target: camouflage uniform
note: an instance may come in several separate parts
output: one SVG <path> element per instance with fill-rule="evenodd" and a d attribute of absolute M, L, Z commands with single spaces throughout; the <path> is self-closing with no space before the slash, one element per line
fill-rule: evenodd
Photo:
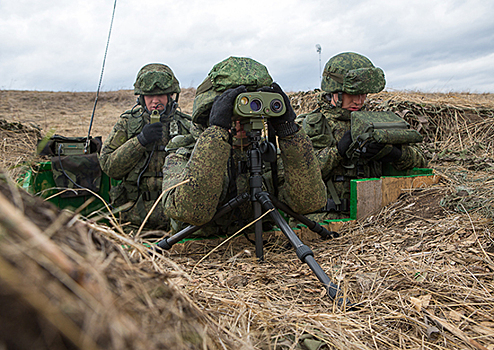
<path fill-rule="evenodd" d="M 139 96 L 138 105 L 122 114 L 105 141 L 99 159 L 102 170 L 113 179 L 122 180 L 119 185 L 111 189 L 110 194 L 112 205 L 117 207 L 129 202 L 135 203 L 130 210 L 122 212 L 122 218 L 124 222 L 130 222 L 135 225 L 140 225 L 161 193 L 162 187 L 162 167 L 166 156 L 170 151 L 167 146 L 172 137 L 179 135 L 188 135 L 191 122 L 191 117 L 167 106 L 165 113 L 169 113 L 163 124 L 163 135 L 161 140 L 147 146 L 143 146 L 136 137 L 150 121 L 150 114 L 145 105 L 142 95 L 169 94 L 169 101 L 176 102 L 171 99 L 170 94 L 175 92 L 178 96 L 180 89 L 171 69 L 164 65 L 156 64 L 151 64 L 143 67 L 139 73 L 136 82 L 134 92 Z M 163 209 L 160 202 L 148 219 L 146 226 L 150 228 L 168 230 L 169 226 L 169 219 L 163 214 Z M 166 76 L 159 76 L 159 72 L 164 72 Z M 164 84 L 160 85 L 158 83 L 164 80 Z M 157 84 L 152 83 L 157 80 Z"/>
<path fill-rule="evenodd" d="M 173 219 L 172 224 L 175 231 L 181 229 L 184 223 L 196 225 L 202 225 L 209 222 L 219 207 L 237 195 L 245 192 L 250 193 L 249 176 L 245 166 L 248 156 L 249 145 L 243 148 L 232 148 L 231 136 L 227 130 L 214 125 L 207 127 L 205 121 L 215 97 L 228 88 L 240 85 L 244 82 L 253 89 L 270 84 L 272 80 L 268 73 L 259 71 L 266 68 L 251 59 L 230 58 L 215 66 L 205 81 L 198 89 L 194 105 L 193 119 L 195 123 L 193 134 L 201 134 L 196 142 L 192 142 L 186 147 L 180 147 L 174 153 L 167 156 L 163 170 L 164 176 L 163 186 L 164 190 L 184 180 L 190 181 L 170 191 L 165 195 L 164 202 L 165 214 Z M 278 198 L 288 204 L 294 210 L 301 213 L 311 212 L 322 206 L 326 199 L 326 190 L 320 176 L 319 166 L 310 142 L 304 131 L 300 130 L 290 136 L 278 138 L 280 152 L 278 181 L 279 185 Z M 202 229 L 202 234 L 223 233 L 231 233 L 248 223 L 254 218 L 252 211 L 252 203 L 247 203 Z M 216 80 L 214 73 L 218 65 L 223 65 L 220 72 L 229 71 L 236 73 L 235 77 L 229 76 L 227 80 L 233 80 L 233 84 L 217 88 L 220 79 Z M 272 193 L 274 192 L 270 171 L 263 174 L 263 188 Z M 229 64 L 233 66 L 224 68 Z"/>
<path fill-rule="evenodd" d="M 318 108 L 307 114 L 300 115 L 296 121 L 304 129 L 311 140 L 320 164 L 321 173 L 328 189 L 328 202 L 334 201 L 335 196 L 342 200 L 342 204 L 336 211 L 315 213 L 307 216 L 313 220 L 320 222 L 324 220 L 349 217 L 350 179 L 378 177 L 383 176 L 383 162 L 360 160 L 353 168 L 348 166 L 343 158 L 339 153 L 337 147 L 338 142 L 351 127 L 350 111 L 331 104 L 332 94 L 342 91 L 352 94 L 377 93 L 385 87 L 384 75 L 380 69 L 375 67 L 366 57 L 356 54 L 347 53 L 338 55 L 328 61 L 325 68 L 324 77 L 321 87 L 324 91 L 318 95 Z M 417 146 L 403 145 L 401 158 L 390 164 L 398 171 L 408 170 L 417 167 L 426 167 L 427 163 L 424 156 Z M 349 75 L 359 70 L 369 79 L 352 79 Z M 339 68 L 349 61 L 354 66 Z M 365 68 L 370 68 L 366 72 Z M 329 203 L 331 207 L 333 203 Z"/>

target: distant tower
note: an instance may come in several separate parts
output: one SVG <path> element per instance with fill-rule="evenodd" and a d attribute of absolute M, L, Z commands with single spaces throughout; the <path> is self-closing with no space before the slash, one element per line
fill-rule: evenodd
<path fill-rule="evenodd" d="M 322 48 L 320 44 L 316 44 L 316 50 L 319 55 L 319 64 L 320 80 L 320 84 L 322 80 L 321 65 L 321 56 Z"/>

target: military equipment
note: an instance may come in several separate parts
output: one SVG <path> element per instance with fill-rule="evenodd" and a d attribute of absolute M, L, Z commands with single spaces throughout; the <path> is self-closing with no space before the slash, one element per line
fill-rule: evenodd
<path fill-rule="evenodd" d="M 375 93 L 382 91 L 386 85 L 384 73 L 381 68 L 375 67 L 371 61 L 366 57 L 360 54 L 351 52 L 345 52 L 332 57 L 326 64 L 324 69 L 323 76 L 321 83 L 321 90 L 333 93 L 338 92 L 343 92 L 354 95 L 362 94 Z"/>
<path fill-rule="evenodd" d="M 50 161 L 37 163 L 27 172 L 23 181 L 23 186 L 28 192 L 42 196 L 62 208 L 70 208 L 74 210 L 80 207 L 91 198 L 95 198 L 95 193 L 107 203 L 109 199 L 109 191 L 112 186 L 116 185 L 117 181 L 111 179 L 101 171 L 97 155 L 100 151 L 102 144 L 101 137 L 67 137 L 59 135 L 52 135 L 51 137 L 40 140 L 38 144 L 37 154 L 50 157 Z M 81 215 L 89 215 L 104 207 L 104 203 L 98 199 L 82 209 Z M 86 149 L 85 144 L 89 145 Z"/>
<path fill-rule="evenodd" d="M 358 154 L 368 142 L 374 142 L 388 145 L 375 157 L 375 161 L 381 158 L 391 151 L 392 145 L 406 144 L 422 142 L 423 138 L 418 131 L 412 129 L 406 121 L 392 112 L 355 111 L 351 113 L 351 129 L 352 143 L 346 152 L 346 156 L 350 159 L 358 158 Z"/>
<path fill-rule="evenodd" d="M 262 174 L 264 168 L 265 150 L 276 149 L 274 145 L 267 146 L 270 142 L 262 140 L 263 127 L 259 124 L 253 124 L 252 129 L 247 134 L 248 140 L 251 146 L 247 154 L 249 159 L 246 163 L 250 176 L 249 180 L 250 188 L 250 193 L 242 193 L 237 196 L 219 208 L 211 220 L 211 222 L 231 212 L 243 204 L 251 200 L 254 216 L 255 244 L 256 257 L 263 262 L 263 228 L 261 219 L 263 211 L 274 221 L 290 242 L 301 262 L 306 263 L 326 289 L 327 295 L 341 306 L 351 307 L 351 303 L 346 299 L 338 286 L 333 283 L 315 259 L 312 250 L 301 241 L 278 210 L 284 210 L 286 214 L 292 215 L 306 224 L 314 232 L 325 238 L 335 237 L 336 232 L 330 232 L 319 224 L 294 212 L 285 204 L 264 190 Z M 157 243 L 157 250 L 161 249 L 168 250 L 175 244 L 188 237 L 206 225 L 199 226 L 191 225 L 171 236 L 164 239 Z M 252 118 L 259 121 L 259 118 Z M 279 94 L 267 93 L 274 95 Z"/>
<path fill-rule="evenodd" d="M 242 93 L 237 96 L 234 106 L 233 115 L 238 117 L 251 118 L 277 117 L 282 115 L 286 112 L 286 107 L 280 94 L 267 92 L 248 92 L 246 93 Z"/>
<path fill-rule="evenodd" d="M 72 142 L 66 141 L 68 142 L 57 142 L 56 144 L 56 148 L 59 149 L 59 153 L 62 155 L 79 155 L 84 154 L 85 143 L 76 142 Z"/>
<path fill-rule="evenodd" d="M 39 141 L 37 147 L 37 153 L 42 156 L 53 155 L 61 156 L 72 155 L 80 155 L 90 153 L 99 153 L 102 146 L 102 141 L 100 136 L 94 138 L 92 137 L 87 138 L 85 137 L 67 137 L 55 134 L 48 138 L 46 138 Z M 85 149 L 86 142 L 89 141 L 89 147 Z"/>
<path fill-rule="evenodd" d="M 160 115 L 159 111 L 155 109 L 151 114 L 150 118 L 150 122 L 151 124 L 153 123 L 160 122 Z"/>
<path fill-rule="evenodd" d="M 86 142 L 86 138 L 82 137 L 66 137 L 58 135 L 54 135 L 48 140 L 41 140 L 39 144 L 38 151 L 39 155 L 45 155 L 52 156 L 51 161 L 53 178 L 57 187 L 64 188 L 74 189 L 74 191 L 68 191 L 61 194 L 62 198 L 88 195 L 87 190 L 98 192 L 100 188 L 101 178 L 102 172 L 98 161 L 97 154 L 100 150 L 102 144 L 101 137 L 93 138 L 89 138 L 89 148 L 85 149 Z M 44 144 L 44 148 L 40 146 Z"/>

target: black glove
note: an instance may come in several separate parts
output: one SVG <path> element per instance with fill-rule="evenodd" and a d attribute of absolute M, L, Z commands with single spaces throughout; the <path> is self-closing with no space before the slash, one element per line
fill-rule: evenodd
<path fill-rule="evenodd" d="M 146 146 L 161 139 L 163 134 L 162 123 L 160 122 L 155 122 L 157 123 L 147 124 L 145 125 L 142 130 L 137 136 L 138 141 L 140 142 L 142 146 Z"/>
<path fill-rule="evenodd" d="M 283 99 L 286 108 L 286 112 L 282 115 L 278 117 L 274 118 L 270 118 L 271 125 L 272 125 L 276 133 L 280 137 L 285 137 L 296 133 L 299 129 L 295 122 L 296 115 L 291 105 L 290 100 L 286 94 L 282 89 L 277 83 L 272 83 L 270 87 L 262 87 L 257 91 L 266 92 L 277 93 L 281 95 Z"/>
<path fill-rule="evenodd" d="M 352 142 L 351 132 L 350 130 L 346 132 L 345 133 L 340 140 L 337 145 L 338 153 L 344 158 L 346 158 L 346 153 Z"/>
<path fill-rule="evenodd" d="M 209 118 L 209 124 L 218 126 L 223 128 L 227 130 L 231 129 L 232 125 L 232 117 L 235 100 L 238 95 L 243 92 L 247 92 L 246 87 L 242 85 L 235 88 L 229 89 L 225 91 L 222 95 L 218 96 L 214 99 Z"/>
<path fill-rule="evenodd" d="M 374 157 L 387 145 L 374 142 L 367 143 L 362 149 L 360 155 L 362 158 L 369 159 Z M 391 151 L 382 157 L 375 160 L 384 163 L 395 162 L 401 157 L 402 153 L 400 144 L 399 146 L 393 145 Z"/>
<path fill-rule="evenodd" d="M 379 160 L 380 161 L 383 163 L 395 162 L 399 160 L 401 158 L 402 154 L 401 145 L 395 146 L 397 145 L 393 145 L 393 147 L 391 151 L 386 155 Z"/>
<path fill-rule="evenodd" d="M 360 152 L 360 157 L 365 159 L 369 159 L 372 158 L 378 154 L 385 146 L 385 144 L 383 144 L 371 141 L 372 142 L 367 142 L 362 148 Z"/>

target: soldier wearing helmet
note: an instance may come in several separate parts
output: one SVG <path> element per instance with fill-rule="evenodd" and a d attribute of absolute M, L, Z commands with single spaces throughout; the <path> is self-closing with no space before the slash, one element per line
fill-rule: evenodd
<path fill-rule="evenodd" d="M 343 109 L 341 118 L 350 119 L 350 111 L 361 110 L 368 93 L 377 93 L 383 90 L 385 86 L 385 80 L 384 73 L 381 68 L 375 67 L 368 58 L 360 54 L 348 52 L 337 55 L 333 57 L 326 63 L 321 84 L 321 90 L 330 93 L 326 95 L 326 99 L 329 98 L 332 106 Z"/>
<path fill-rule="evenodd" d="M 234 138 L 241 139 L 242 132 L 241 126 L 232 119 L 235 99 L 242 92 L 259 90 L 279 93 L 285 101 L 286 113 L 270 122 L 278 138 L 281 160 L 284 165 L 280 169 L 278 198 L 300 213 L 310 212 L 322 206 L 326 200 L 326 189 L 320 175 L 319 165 L 309 140 L 303 131 L 294 122 L 296 116 L 288 98 L 278 85 L 274 83 L 265 66 L 254 60 L 242 57 L 230 57 L 215 65 L 197 90 L 193 108 L 193 121 L 192 134 L 200 135 L 197 140 L 190 136 L 188 145 L 183 138 L 177 138 L 181 143 L 181 147 L 175 147 L 175 138 L 170 143 L 176 151 L 167 156 L 163 169 L 164 177 L 163 188 L 166 189 L 182 181 L 188 182 L 167 192 L 163 198 L 165 214 L 172 219 L 172 227 L 174 231 L 181 230 L 183 224 L 203 225 L 210 221 L 219 206 L 243 193 L 250 193 L 248 166 L 250 143 L 242 143 L 238 148 Z M 204 226 L 200 234 L 205 235 L 233 233 L 253 220 L 252 204 L 247 202 L 229 214 Z M 272 176 L 266 172 L 263 176 L 263 185 L 269 192 L 274 193 Z"/>
<path fill-rule="evenodd" d="M 111 189 L 110 194 L 112 205 L 116 208 L 128 203 L 128 207 L 121 212 L 123 221 L 138 225 L 142 224 L 162 190 L 162 168 L 164 160 L 169 151 L 166 146 L 175 135 L 189 135 L 191 117 L 177 110 L 180 89 L 179 82 L 170 68 L 164 64 L 152 63 L 142 67 L 138 73 L 134 85 L 134 93 L 137 97 L 137 102 L 133 107 L 122 114 L 105 141 L 99 159 L 102 170 L 113 179 L 122 180 L 119 185 Z M 147 227 L 158 229 L 169 230 L 169 220 L 164 216 L 162 208 L 156 208 L 147 220 Z M 151 123 L 151 115 L 154 111 L 157 122 Z"/>
<path fill-rule="evenodd" d="M 316 221 L 349 217 L 350 195 L 350 180 L 358 178 L 370 178 L 382 176 L 383 164 L 390 164 L 397 170 L 407 170 L 416 167 L 426 167 L 426 159 L 417 147 L 409 145 L 394 145 L 389 153 L 376 161 L 376 156 L 385 145 L 372 142 L 360 154 L 360 158 L 357 164 L 349 167 L 346 152 L 352 142 L 350 130 L 351 126 L 351 113 L 365 108 L 364 104 L 367 94 L 381 92 L 385 86 L 385 78 L 383 70 L 377 67 L 366 57 L 360 54 L 351 52 L 344 52 L 334 56 L 326 63 L 321 84 L 321 92 L 318 97 L 318 107 L 314 111 L 299 116 L 296 121 L 306 132 L 310 138 L 320 163 L 322 176 L 328 188 L 328 201 L 325 206 L 309 217 Z"/>

